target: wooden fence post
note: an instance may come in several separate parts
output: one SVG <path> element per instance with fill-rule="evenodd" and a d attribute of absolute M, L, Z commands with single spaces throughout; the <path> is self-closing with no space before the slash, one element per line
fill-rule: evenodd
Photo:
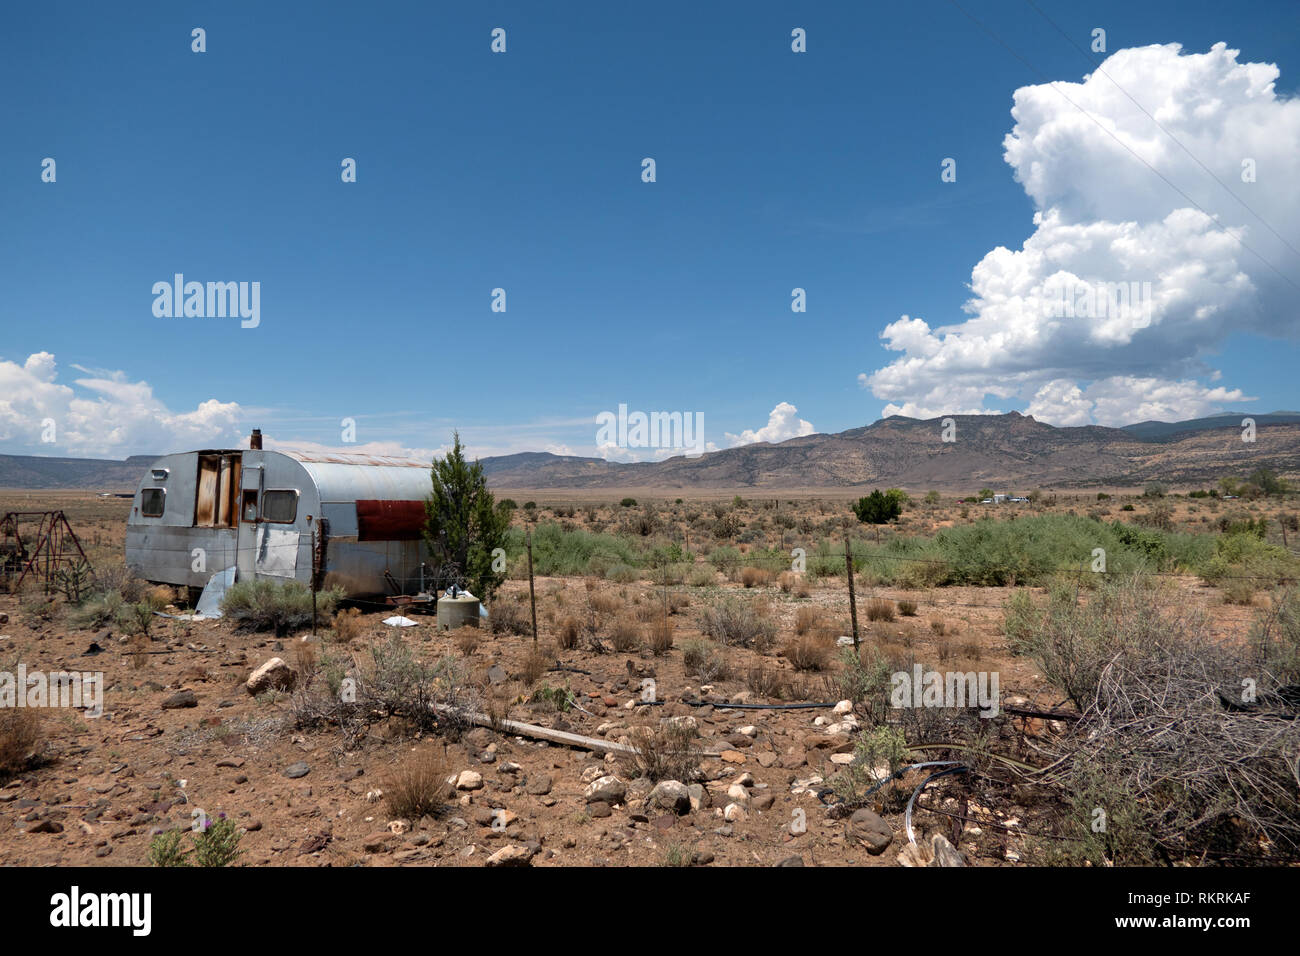
<path fill-rule="evenodd" d="M 851 551 L 850 537 L 846 532 L 845 541 L 846 575 L 847 573 L 850 606 L 851 614 L 852 634 L 855 652 L 860 650 L 858 619 L 856 608 L 854 573 Z"/>
<path fill-rule="evenodd" d="M 528 566 L 530 601 L 533 643 L 536 647 L 538 638 L 533 571 L 533 566 L 531 540 L 531 527 L 526 532 L 526 543 Z"/>

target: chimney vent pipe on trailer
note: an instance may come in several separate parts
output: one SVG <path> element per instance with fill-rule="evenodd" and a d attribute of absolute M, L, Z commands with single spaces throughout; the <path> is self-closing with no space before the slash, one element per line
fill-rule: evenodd
<path fill-rule="evenodd" d="M 250 450 L 262 450 L 262 435 L 261 430 L 256 428 L 252 430 L 250 438 Z"/>

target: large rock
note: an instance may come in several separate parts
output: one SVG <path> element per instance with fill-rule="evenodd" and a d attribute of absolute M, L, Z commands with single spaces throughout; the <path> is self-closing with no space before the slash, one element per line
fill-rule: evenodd
<path fill-rule="evenodd" d="M 542 796 L 549 794 L 553 787 L 553 780 L 550 775 L 542 773 L 529 775 L 525 788 L 525 792 L 531 795 Z"/>
<path fill-rule="evenodd" d="M 254 670 L 246 682 L 246 689 L 254 696 L 269 690 L 288 691 L 296 685 L 297 673 L 281 658 L 273 657 Z"/>
<path fill-rule="evenodd" d="M 880 855 L 887 849 L 893 839 L 893 831 L 887 822 L 871 810 L 864 808 L 854 812 L 847 823 L 845 831 L 846 839 L 851 843 L 861 843 L 871 855 Z"/>
<path fill-rule="evenodd" d="M 455 789 L 465 791 L 474 791 L 483 788 L 483 780 L 482 775 L 475 771 L 469 770 L 465 770 L 458 775 L 455 782 Z"/>
<path fill-rule="evenodd" d="M 627 788 L 625 783 L 612 775 L 606 775 L 598 778 L 590 783 L 583 793 L 587 803 L 603 802 L 610 804 L 621 804 L 625 802 Z"/>
<path fill-rule="evenodd" d="M 517 845 L 508 845 L 490 855 L 485 864 L 490 867 L 517 866 L 529 866 L 534 854 L 530 848 Z"/>
<path fill-rule="evenodd" d="M 674 780 L 663 780 L 656 785 L 651 793 L 650 798 L 654 805 L 662 809 L 670 811 L 679 815 L 689 813 L 693 807 L 689 788 L 681 782 Z"/>

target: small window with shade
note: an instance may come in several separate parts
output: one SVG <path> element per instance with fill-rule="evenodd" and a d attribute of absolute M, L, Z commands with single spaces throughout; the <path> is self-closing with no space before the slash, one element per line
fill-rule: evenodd
<path fill-rule="evenodd" d="M 144 488 L 141 494 L 141 515 L 145 517 L 162 517 L 165 507 L 165 489 L 157 488 Z"/>
<path fill-rule="evenodd" d="M 298 492 L 294 490 L 268 490 L 263 493 L 262 500 L 262 517 L 265 522 L 286 523 L 293 523 L 296 519 Z"/>

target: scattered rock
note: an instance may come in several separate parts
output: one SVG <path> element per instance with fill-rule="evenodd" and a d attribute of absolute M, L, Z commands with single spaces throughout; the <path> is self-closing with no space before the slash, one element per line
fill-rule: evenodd
<path fill-rule="evenodd" d="M 305 761 L 298 761 L 287 766 L 283 771 L 284 776 L 291 779 L 297 779 L 306 776 L 310 771 L 310 767 Z"/>
<path fill-rule="evenodd" d="M 553 787 L 553 780 L 551 776 L 546 774 L 534 774 L 529 776 L 525 788 L 525 792 L 531 795 L 542 796 L 549 794 Z"/>
<path fill-rule="evenodd" d="M 161 706 L 164 709 L 176 709 L 197 707 L 198 700 L 195 694 L 192 690 L 185 689 L 177 692 L 164 700 Z"/>
<path fill-rule="evenodd" d="M 610 774 L 598 778 L 588 785 L 584 792 L 584 796 L 588 803 L 599 802 L 605 802 L 611 804 L 622 804 L 625 800 L 627 788 L 625 783 Z"/>
<path fill-rule="evenodd" d="M 850 844 L 857 843 L 863 845 L 871 855 L 880 855 L 887 849 L 893 839 L 893 830 L 884 819 L 869 809 L 864 808 L 854 811 L 845 827 L 845 836 Z"/>
<path fill-rule="evenodd" d="M 297 673 L 280 657 L 273 657 L 254 670 L 245 685 L 248 692 L 255 696 L 268 690 L 291 690 L 296 683 Z"/>
<path fill-rule="evenodd" d="M 514 866 L 529 866 L 534 853 L 529 848 L 517 845 L 509 845 L 497 851 L 489 856 L 485 865 L 491 867 Z"/>
<path fill-rule="evenodd" d="M 684 814 L 690 812 L 692 808 L 692 801 L 690 792 L 687 786 L 676 780 L 662 780 L 655 786 L 650 795 L 651 802 L 657 807 L 679 814 Z"/>
<path fill-rule="evenodd" d="M 472 770 L 465 770 L 458 775 L 455 782 L 455 789 L 465 791 L 474 791 L 482 789 L 483 785 L 483 779 L 481 774 Z"/>

